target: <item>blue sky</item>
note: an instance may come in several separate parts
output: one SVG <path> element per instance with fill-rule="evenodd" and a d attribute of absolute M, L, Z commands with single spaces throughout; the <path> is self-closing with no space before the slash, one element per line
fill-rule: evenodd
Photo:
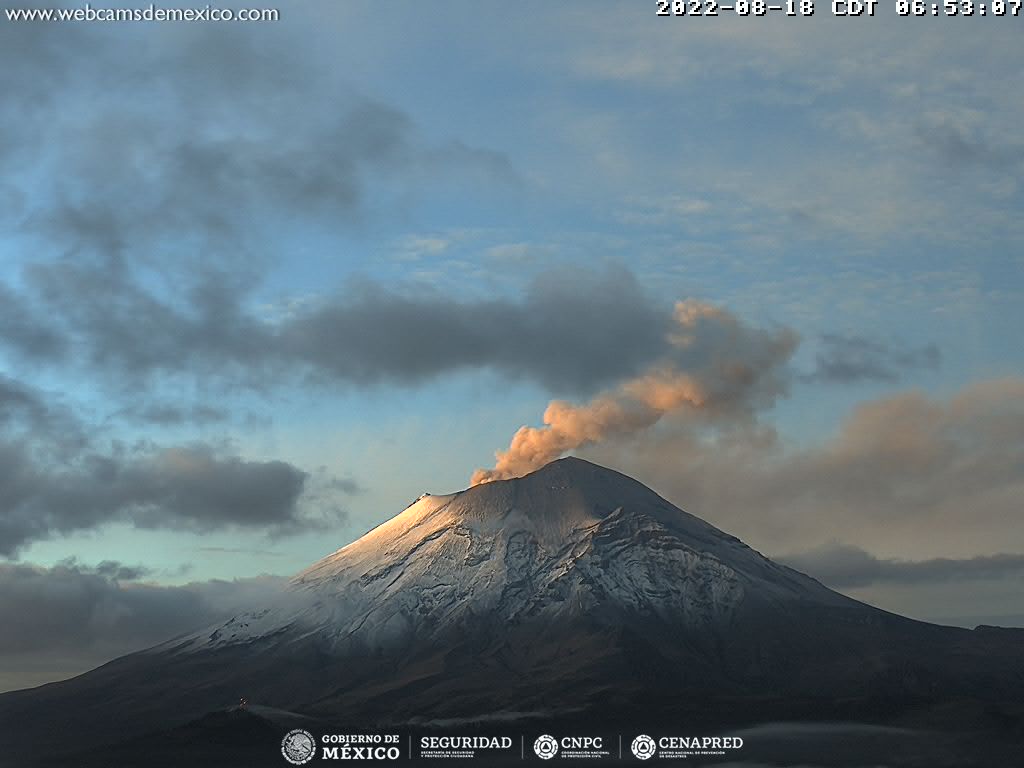
<path fill-rule="evenodd" d="M 791 333 L 800 343 L 769 365 L 781 388 L 718 419 L 672 411 L 652 425 L 578 447 L 578 453 L 635 475 L 675 502 L 775 557 L 791 557 L 858 597 L 924 618 L 1018 615 L 1022 562 L 977 559 L 1024 553 L 1019 498 L 1024 489 L 1022 171 L 1019 18 L 903 18 L 880 6 L 876 18 L 836 19 L 823 3 L 813 18 L 657 18 L 652 4 L 524 2 L 513 5 L 301 2 L 284 6 L 280 23 L 0 25 L 0 385 L 0 443 L 12 492 L 0 508 L 6 566 L 100 578 L 103 560 L 145 566 L 144 584 L 196 590 L 211 580 L 288 575 L 396 513 L 420 493 L 459 490 L 524 425 L 539 426 L 549 399 L 582 404 L 641 375 L 654 361 L 675 301 L 691 298 L 720 309 L 742 330 L 741 357 L 773 334 Z M 954 562 L 948 573 L 916 577 L 871 562 Z M 225 496 L 217 483 L 249 486 Z"/>

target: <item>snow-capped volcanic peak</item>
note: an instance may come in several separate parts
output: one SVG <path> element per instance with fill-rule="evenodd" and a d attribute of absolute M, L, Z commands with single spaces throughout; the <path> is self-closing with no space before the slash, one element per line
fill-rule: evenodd
<path fill-rule="evenodd" d="M 443 531 L 456 529 L 475 539 L 527 535 L 547 550 L 558 550 L 573 534 L 598 523 L 626 502 L 631 501 L 635 507 L 642 498 L 648 508 L 652 503 L 670 506 L 648 489 L 627 477 L 576 458 L 564 458 L 522 478 L 485 483 L 454 494 L 444 495 L 425 494 L 401 513 L 377 527 L 358 540 L 318 562 L 296 577 L 297 582 L 307 583 L 332 577 L 363 562 L 386 558 Z M 672 508 L 681 523 L 686 516 L 695 523 L 695 532 L 722 534 L 701 521 Z"/>
<path fill-rule="evenodd" d="M 796 574 L 765 559 L 736 538 L 679 509 L 633 478 L 571 456 L 554 462 L 522 478 L 485 483 L 451 495 L 423 495 L 401 513 L 294 577 L 296 586 L 318 588 L 333 584 L 339 586 L 354 578 L 363 582 L 373 573 L 396 570 L 399 563 L 414 559 L 419 567 L 450 570 L 464 577 L 488 560 L 507 558 L 518 547 L 534 548 L 539 559 L 558 558 L 582 543 L 628 527 L 633 539 L 623 542 L 638 561 L 649 555 L 653 534 L 672 541 L 674 548 L 710 559 L 755 578 L 771 577 L 789 582 Z"/>
<path fill-rule="evenodd" d="M 559 621 L 598 616 L 609 622 L 624 613 L 653 616 L 694 627 L 726 623 L 744 600 L 794 600 L 833 604 L 844 599 L 807 577 L 775 564 L 734 538 L 677 508 L 632 478 L 579 459 L 566 457 L 522 478 L 482 484 L 452 495 L 423 495 L 398 515 L 300 573 L 292 581 L 290 610 L 278 609 L 237 617 L 224 626 L 193 636 L 189 649 L 249 641 L 256 637 L 319 634 L 338 652 L 428 642 L 449 632 L 469 632 L 488 622 Z"/>

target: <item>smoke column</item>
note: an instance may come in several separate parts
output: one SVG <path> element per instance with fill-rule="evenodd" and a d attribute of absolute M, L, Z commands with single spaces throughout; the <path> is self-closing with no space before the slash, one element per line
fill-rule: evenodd
<path fill-rule="evenodd" d="M 797 346 L 797 336 L 786 328 L 774 332 L 749 328 L 726 310 L 692 299 L 675 304 L 673 329 L 667 338 L 671 352 L 646 372 L 580 406 L 561 400 L 551 401 L 543 414 L 543 427 L 523 426 L 515 433 L 507 450 L 497 452 L 494 469 L 477 469 L 471 477 L 471 485 L 522 476 L 579 447 L 638 432 L 654 425 L 666 414 L 685 409 L 717 419 L 734 417 L 771 403 L 786 388 L 782 369 Z"/>

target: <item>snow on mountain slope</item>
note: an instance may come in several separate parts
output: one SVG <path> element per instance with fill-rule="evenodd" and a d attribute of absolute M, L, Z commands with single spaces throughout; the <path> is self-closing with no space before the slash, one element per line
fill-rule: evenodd
<path fill-rule="evenodd" d="M 635 480 L 579 459 L 566 457 L 522 478 L 483 484 L 451 495 L 424 495 L 398 515 L 294 577 L 289 598 L 278 605 L 239 617 L 174 644 L 180 650 L 196 651 L 277 635 L 284 641 L 316 634 L 336 653 L 394 648 L 434 640 L 485 621 L 512 624 L 528 620 L 555 621 L 592 614 L 612 623 L 624 613 L 657 617 L 694 628 L 727 624 L 737 607 L 746 600 L 846 605 L 850 602 L 808 577 L 775 564 L 736 539 L 672 505 Z"/>

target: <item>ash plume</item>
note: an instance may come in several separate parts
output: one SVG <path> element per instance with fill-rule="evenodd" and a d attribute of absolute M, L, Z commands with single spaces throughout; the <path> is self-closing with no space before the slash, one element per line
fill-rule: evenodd
<path fill-rule="evenodd" d="M 797 346 L 797 335 L 789 329 L 753 329 L 725 309 L 692 299 L 675 303 L 672 327 L 667 336 L 671 352 L 643 373 L 579 405 L 562 400 L 551 401 L 543 414 L 543 427 L 523 426 L 515 433 L 507 450 L 497 452 L 494 469 L 476 469 L 471 478 L 471 485 L 522 476 L 575 449 L 650 428 L 671 412 L 688 411 L 711 422 L 749 415 L 771 404 L 786 388 L 785 366 Z"/>

